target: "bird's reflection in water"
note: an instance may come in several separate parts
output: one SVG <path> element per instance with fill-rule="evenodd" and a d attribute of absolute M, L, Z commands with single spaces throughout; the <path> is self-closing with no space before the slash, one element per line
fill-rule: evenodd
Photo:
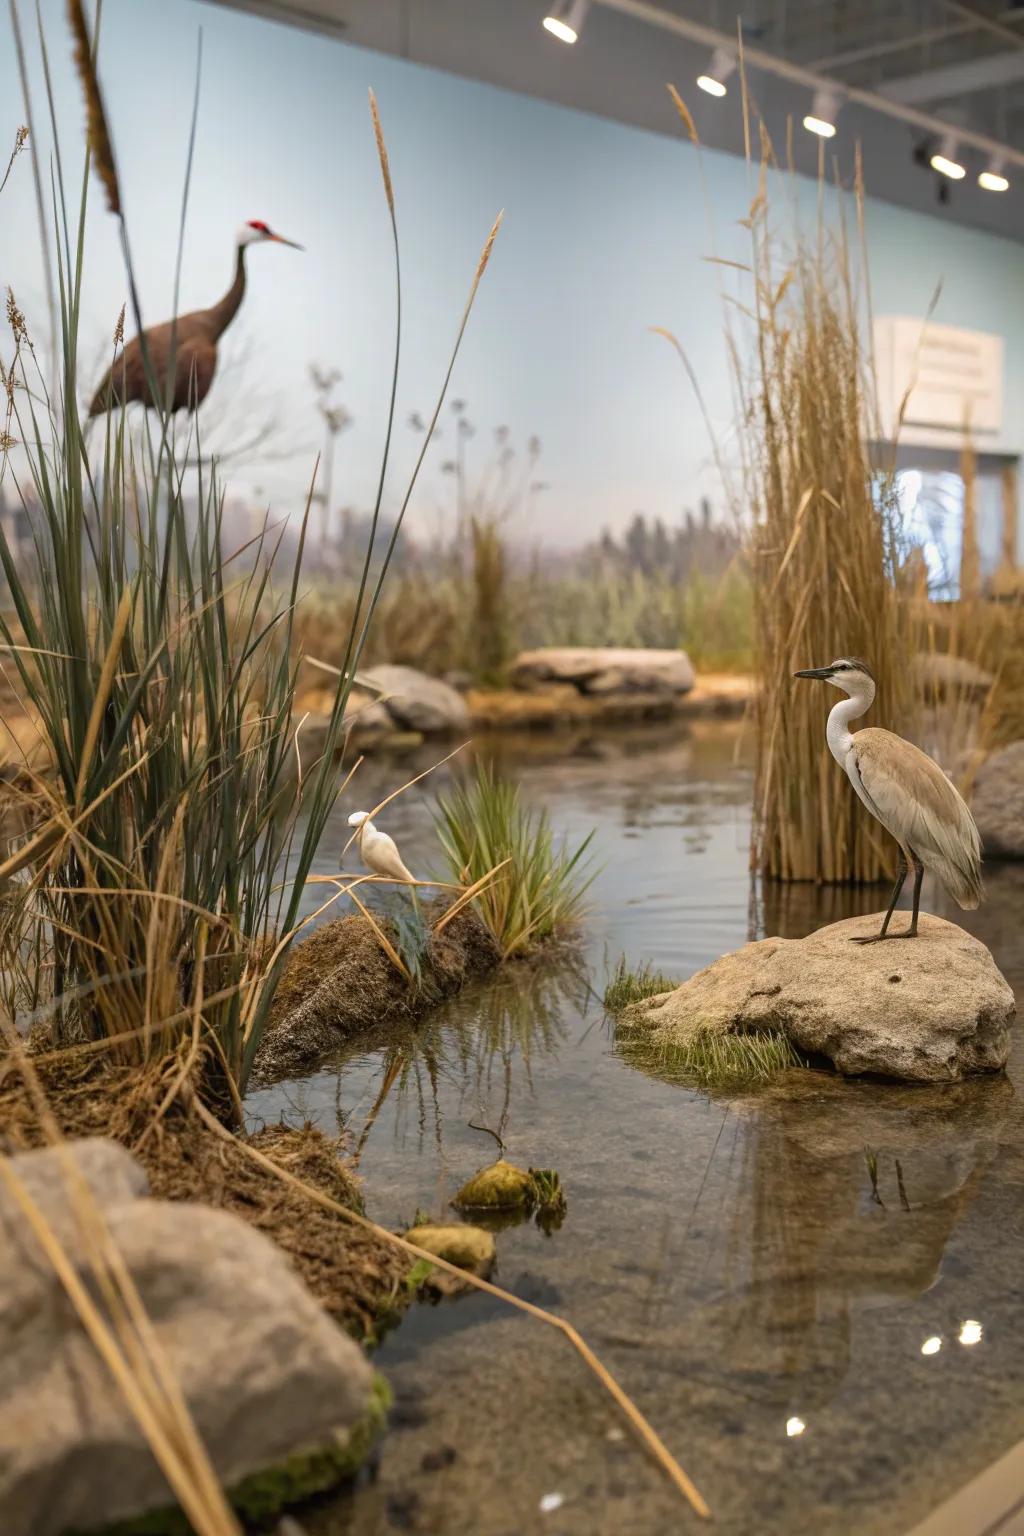
<path fill-rule="evenodd" d="M 832 1399 L 850 1366 L 853 1319 L 858 1311 L 920 1296 L 936 1282 L 947 1242 L 981 1189 L 1015 1093 L 1003 1075 L 932 1087 L 846 1081 L 824 1073 L 789 1072 L 763 1092 L 732 1104 L 737 1141 L 728 1173 L 724 1209 L 714 1237 L 712 1298 L 687 1317 L 687 1333 L 696 1340 L 708 1375 L 725 1375 L 760 1401 L 803 1409 Z"/>

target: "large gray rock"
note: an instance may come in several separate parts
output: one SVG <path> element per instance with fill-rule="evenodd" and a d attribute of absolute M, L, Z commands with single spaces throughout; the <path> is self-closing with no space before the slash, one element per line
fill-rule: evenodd
<path fill-rule="evenodd" d="M 404 729 L 430 734 L 466 732 L 470 729 L 470 716 L 465 700 L 459 692 L 448 684 L 410 667 L 391 664 L 383 664 L 361 671 L 360 677 L 382 691 L 381 702 L 395 722 Z"/>
<path fill-rule="evenodd" d="M 986 859 L 1024 859 L 1024 739 L 993 753 L 978 769 L 974 778 L 971 805 L 981 836 Z"/>
<path fill-rule="evenodd" d="M 684 694 L 693 688 L 696 680 L 693 668 L 685 652 L 671 649 L 561 647 L 536 650 L 520 654 L 510 669 L 510 680 L 517 686 L 527 688 L 552 682 L 570 683 L 584 693 L 652 692 L 673 695 Z"/>
<path fill-rule="evenodd" d="M 272 1242 L 232 1215 L 195 1205 L 138 1198 L 146 1178 L 123 1149 L 91 1142 L 70 1144 L 97 1199 L 222 1483 L 232 1489 L 251 1474 L 309 1449 L 340 1457 L 371 1409 L 373 1374 L 360 1349 L 330 1321 Z M 67 1530 L 86 1531 L 163 1508 L 174 1502 L 141 1431 L 84 1329 L 60 1281 L 43 1256 L 11 1197 L 5 1194 L 0 1212 L 0 1502 L 4 1536 L 58 1536 Z M 77 1271 L 95 1293 L 57 1149 L 15 1156 L 12 1165 L 56 1229 Z"/>
<path fill-rule="evenodd" d="M 700 1029 L 728 1032 L 782 1031 L 803 1052 L 826 1057 L 845 1075 L 872 1074 L 915 1082 L 951 1081 L 970 1073 L 1000 1070 L 1006 1063 L 1015 1008 L 1013 994 L 985 946 L 958 926 L 927 914 L 921 916 L 919 937 L 864 946 L 849 942 L 853 936 L 879 931 L 881 913 L 834 923 L 801 940 L 765 939 L 724 956 L 674 990 L 636 1004 L 623 1015 L 623 1024 L 649 1028 L 651 1043 L 668 1046 L 686 1044 Z M 895 923 L 907 924 L 907 913 L 896 913 Z"/>

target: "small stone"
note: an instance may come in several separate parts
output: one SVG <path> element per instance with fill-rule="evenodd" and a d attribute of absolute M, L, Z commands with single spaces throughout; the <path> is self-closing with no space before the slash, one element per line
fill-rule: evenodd
<path fill-rule="evenodd" d="M 474 1226 L 454 1223 L 449 1225 L 439 1224 L 423 1224 L 409 1230 L 403 1235 L 410 1243 L 458 1267 L 479 1275 L 486 1275 L 493 1265 L 496 1252 L 494 1238 L 490 1232 Z"/>
<path fill-rule="evenodd" d="M 536 1203 L 537 1195 L 533 1175 L 502 1158 L 477 1172 L 459 1191 L 451 1203 L 458 1209 L 521 1209 Z"/>
<path fill-rule="evenodd" d="M 561 1508 L 565 1501 L 564 1495 L 558 1492 L 552 1492 L 542 1496 L 539 1502 L 539 1508 L 542 1513 L 550 1513 L 556 1511 Z"/>

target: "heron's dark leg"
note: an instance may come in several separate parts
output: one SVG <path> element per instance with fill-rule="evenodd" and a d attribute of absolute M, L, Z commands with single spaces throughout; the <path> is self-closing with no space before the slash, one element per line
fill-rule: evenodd
<path fill-rule="evenodd" d="M 910 849 L 911 856 L 914 866 L 915 874 L 913 890 L 913 898 L 912 917 L 910 927 L 902 936 L 906 937 L 917 936 L 918 932 L 918 924 L 920 897 L 924 871 L 924 865 L 914 851 Z"/>
<path fill-rule="evenodd" d="M 874 943 L 896 935 L 888 935 L 887 930 L 905 881 L 909 868 L 904 852 L 901 846 L 897 878 L 887 910 L 879 934 L 863 937 L 855 937 L 851 940 L 860 944 Z M 915 884 L 915 893 L 919 887 Z M 916 922 L 916 907 L 915 909 L 915 924 Z"/>

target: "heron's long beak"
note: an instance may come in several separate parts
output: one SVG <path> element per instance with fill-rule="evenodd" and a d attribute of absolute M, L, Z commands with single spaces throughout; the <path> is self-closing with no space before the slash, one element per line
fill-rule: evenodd
<path fill-rule="evenodd" d="M 813 669 L 805 669 L 796 671 L 793 676 L 797 678 L 805 678 L 823 680 L 830 678 L 834 669 L 830 666 Z"/>
<path fill-rule="evenodd" d="M 269 238 L 274 241 L 299 250 L 304 251 L 305 247 L 300 244 L 275 233 L 271 233 Z"/>

